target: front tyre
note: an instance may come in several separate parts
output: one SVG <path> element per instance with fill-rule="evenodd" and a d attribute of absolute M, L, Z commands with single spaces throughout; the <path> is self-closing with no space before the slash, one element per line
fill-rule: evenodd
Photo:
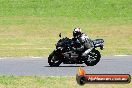
<path fill-rule="evenodd" d="M 97 64 L 100 60 L 101 56 L 100 52 L 98 50 L 94 50 L 92 51 L 88 54 L 87 60 L 86 58 L 85 63 L 87 66 L 93 66 Z"/>
<path fill-rule="evenodd" d="M 58 67 L 62 62 L 56 54 L 55 56 L 55 51 L 54 51 L 49 55 L 48 60 L 48 62 L 51 68 L 52 67 Z"/>

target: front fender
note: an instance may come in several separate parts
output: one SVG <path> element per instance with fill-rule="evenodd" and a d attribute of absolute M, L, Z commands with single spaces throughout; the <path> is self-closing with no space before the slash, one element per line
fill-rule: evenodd
<path fill-rule="evenodd" d="M 59 57 L 61 60 L 63 57 L 63 56 L 61 52 L 59 52 L 61 51 L 56 49 L 49 55 L 48 59 L 48 61 L 50 57 L 51 58 L 55 55 Z"/>

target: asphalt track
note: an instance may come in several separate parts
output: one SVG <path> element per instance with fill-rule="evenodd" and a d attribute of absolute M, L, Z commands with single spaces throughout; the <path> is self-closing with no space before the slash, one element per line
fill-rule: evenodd
<path fill-rule="evenodd" d="M 75 76 L 77 72 L 77 70 L 79 66 L 83 67 L 86 71 L 87 73 L 92 74 L 97 74 L 95 73 L 102 74 L 112 74 L 110 73 L 117 74 L 128 74 L 132 75 L 132 55 L 130 56 L 112 56 L 102 57 L 100 61 L 97 65 L 93 66 L 88 66 L 88 67 L 84 64 L 80 64 L 76 65 L 74 64 L 61 64 L 60 67 L 49 67 L 48 63 L 47 62 L 47 58 L 41 57 L 30 57 L 12 58 L 1 58 L 0 61 L 0 75 L 8 75 L 25 76 L 58 76 Z"/>

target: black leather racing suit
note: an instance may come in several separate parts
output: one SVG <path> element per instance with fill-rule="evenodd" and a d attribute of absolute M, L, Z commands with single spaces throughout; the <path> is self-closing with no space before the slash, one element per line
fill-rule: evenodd
<path fill-rule="evenodd" d="M 77 46 L 78 47 L 72 47 L 74 51 L 75 49 L 76 52 L 80 52 L 84 50 L 85 48 L 85 50 L 82 54 L 82 56 L 86 56 L 94 47 L 92 40 L 85 34 L 83 32 L 80 37 L 76 38 L 74 38 L 72 39 Z"/>

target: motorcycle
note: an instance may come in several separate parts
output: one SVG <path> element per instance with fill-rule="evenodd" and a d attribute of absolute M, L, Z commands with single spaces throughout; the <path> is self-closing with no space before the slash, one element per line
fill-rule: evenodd
<path fill-rule="evenodd" d="M 101 56 L 100 52 L 95 48 L 99 47 L 102 51 L 103 49 L 104 44 L 104 40 L 102 39 L 98 39 L 92 40 L 92 41 L 94 45 L 94 47 L 89 53 L 86 57 L 82 57 L 81 54 L 84 52 L 76 52 L 73 50 L 72 49 L 72 43 L 73 43 L 72 39 L 70 39 L 66 37 L 61 39 L 56 43 L 58 44 L 55 44 L 56 48 L 49 56 L 48 58 L 48 62 L 51 67 L 58 67 L 61 63 L 66 64 L 81 64 L 85 63 L 88 66 L 93 66 L 97 64 L 100 60 Z M 58 36 L 61 37 L 61 34 Z"/>

